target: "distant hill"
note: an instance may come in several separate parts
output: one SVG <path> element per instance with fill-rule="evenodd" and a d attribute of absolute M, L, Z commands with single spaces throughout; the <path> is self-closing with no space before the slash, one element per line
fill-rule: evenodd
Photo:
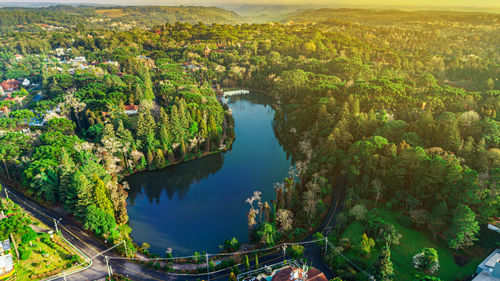
<path fill-rule="evenodd" d="M 343 8 L 337 9 L 323 8 L 321 9 L 312 9 L 300 11 L 291 14 L 281 21 L 285 22 L 293 21 L 298 22 L 323 22 L 331 20 L 338 20 L 369 25 L 392 25 L 394 24 L 409 25 L 416 22 L 429 22 L 442 20 L 466 22 L 477 24 L 483 23 L 491 24 L 492 19 L 500 25 L 500 15 L 496 13 L 474 12 L 448 11 L 428 11 L 424 10 L 408 11 L 392 9 L 388 10 L 372 9 L 353 9 Z"/>
<path fill-rule="evenodd" d="M 133 21 L 145 23 L 167 23 L 184 22 L 193 23 L 202 22 L 206 24 L 217 23 L 238 23 L 242 21 L 241 17 L 235 12 L 216 7 L 190 6 L 136 6 L 130 7 L 125 7 L 96 8 L 95 11 L 100 16 L 122 21 Z"/>
<path fill-rule="evenodd" d="M 86 26 L 92 28 L 102 28 L 127 25 L 131 27 L 147 28 L 157 24 L 181 22 L 195 23 L 202 22 L 206 24 L 218 23 L 223 24 L 233 24 L 245 22 L 243 18 L 235 12 L 216 7 L 190 6 L 128 6 L 122 7 L 118 6 L 56 5 L 41 7 L 6 7 L 0 8 L 0 32 L 7 32 L 16 30 L 21 31 L 33 31 L 40 30 L 42 25 L 48 25 L 66 28 L 72 28 L 78 25 Z"/>

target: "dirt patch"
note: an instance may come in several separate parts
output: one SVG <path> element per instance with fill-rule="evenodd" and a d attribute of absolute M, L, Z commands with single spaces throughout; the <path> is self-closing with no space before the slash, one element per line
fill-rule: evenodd
<path fill-rule="evenodd" d="M 454 256 L 454 261 L 458 266 L 463 267 L 468 264 L 469 261 L 468 260 L 465 256 L 461 255 L 454 255 L 453 258 Z"/>

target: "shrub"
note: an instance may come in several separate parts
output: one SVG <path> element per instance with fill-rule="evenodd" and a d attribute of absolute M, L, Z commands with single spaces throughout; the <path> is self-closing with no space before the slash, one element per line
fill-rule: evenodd
<path fill-rule="evenodd" d="M 304 253 L 305 249 L 303 246 L 299 245 L 292 245 L 287 248 L 288 255 L 295 259 L 299 259 L 303 258 Z"/>
<path fill-rule="evenodd" d="M 32 251 L 31 249 L 23 248 L 24 249 L 20 249 L 20 258 L 21 260 L 25 260 L 29 259 L 29 258 L 31 255 Z"/>

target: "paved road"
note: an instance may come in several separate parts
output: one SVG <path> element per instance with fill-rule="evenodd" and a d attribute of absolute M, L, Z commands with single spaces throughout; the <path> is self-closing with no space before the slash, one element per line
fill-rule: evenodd
<path fill-rule="evenodd" d="M 206 274 L 194 275 L 186 275 L 167 273 L 154 270 L 144 267 L 136 263 L 124 260 L 110 259 L 109 264 L 113 271 L 129 277 L 134 280 L 178 280 L 195 281 L 199 279 L 204 280 L 208 279 L 213 280 L 227 280 L 229 276 L 229 269 L 210 274 L 209 279 Z M 58 225 L 62 235 L 88 257 L 91 258 L 110 247 L 84 231 L 72 220 L 68 217 L 63 217 Z M 53 218 L 60 218 L 60 214 L 53 210 L 48 209 L 31 200 L 2 182 L 4 189 L 8 190 L 9 198 L 13 200 L 31 214 L 49 226 L 54 225 Z M 108 273 L 106 263 L 103 256 L 98 256 L 92 260 L 92 265 L 88 268 L 82 271 L 66 277 L 67 280 L 104 280 Z M 334 216 L 342 210 L 344 193 L 343 189 L 337 189 L 333 195 L 332 204 L 325 219 L 317 230 L 324 233 L 329 233 L 335 222 Z M 324 272 L 328 279 L 332 279 L 335 275 L 327 266 L 322 259 L 321 248 L 314 243 L 305 244 L 305 256 L 310 264 Z M 259 258 L 259 262 L 260 266 L 273 264 L 281 261 L 284 259 L 282 251 L 276 252 Z M 312 234 L 303 241 L 313 241 Z M 110 251 L 105 255 L 114 256 Z M 53 280 L 66 280 L 61 277 Z M 240 271 L 244 272 L 243 266 L 240 266 Z M 4 191 L 1 196 L 5 196 Z"/>

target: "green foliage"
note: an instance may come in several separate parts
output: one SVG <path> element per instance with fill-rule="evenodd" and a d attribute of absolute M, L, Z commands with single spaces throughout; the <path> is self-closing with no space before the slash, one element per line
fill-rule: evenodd
<path fill-rule="evenodd" d="M 112 233 L 116 228 L 116 224 L 115 220 L 112 215 L 98 208 L 94 205 L 91 205 L 86 208 L 85 219 L 83 227 L 87 230 L 91 230 L 95 232 L 99 236 L 103 236 L 103 235 Z"/>
<path fill-rule="evenodd" d="M 466 246 L 470 246 L 476 240 L 477 240 L 476 236 L 480 229 L 477 221 L 476 220 L 476 214 L 466 205 L 460 204 L 455 211 L 450 229 L 449 238 L 448 242 L 450 247 L 456 249 L 462 248 Z"/>
<path fill-rule="evenodd" d="M 233 252 L 239 250 L 241 245 L 238 240 L 234 237 L 232 239 L 228 239 L 224 241 L 224 249 L 228 251 Z"/>
<path fill-rule="evenodd" d="M 433 274 L 437 272 L 439 269 L 439 256 L 437 252 L 434 248 L 423 248 L 421 252 L 415 255 L 413 258 L 414 267 L 418 270 L 424 272 Z"/>
<path fill-rule="evenodd" d="M 305 249 L 304 246 L 294 244 L 287 247 L 287 254 L 294 259 L 299 259 L 299 260 L 303 258 Z"/>
<path fill-rule="evenodd" d="M 258 228 L 256 229 L 255 234 L 257 241 L 267 247 L 274 246 L 276 242 L 278 233 L 275 225 L 270 223 L 265 222 L 260 224 Z"/>
<path fill-rule="evenodd" d="M 382 250 L 378 258 L 374 264 L 373 267 L 373 274 L 376 280 L 385 281 L 389 281 L 394 280 L 394 272 L 393 265 L 391 259 L 390 248 L 386 246 Z"/>

